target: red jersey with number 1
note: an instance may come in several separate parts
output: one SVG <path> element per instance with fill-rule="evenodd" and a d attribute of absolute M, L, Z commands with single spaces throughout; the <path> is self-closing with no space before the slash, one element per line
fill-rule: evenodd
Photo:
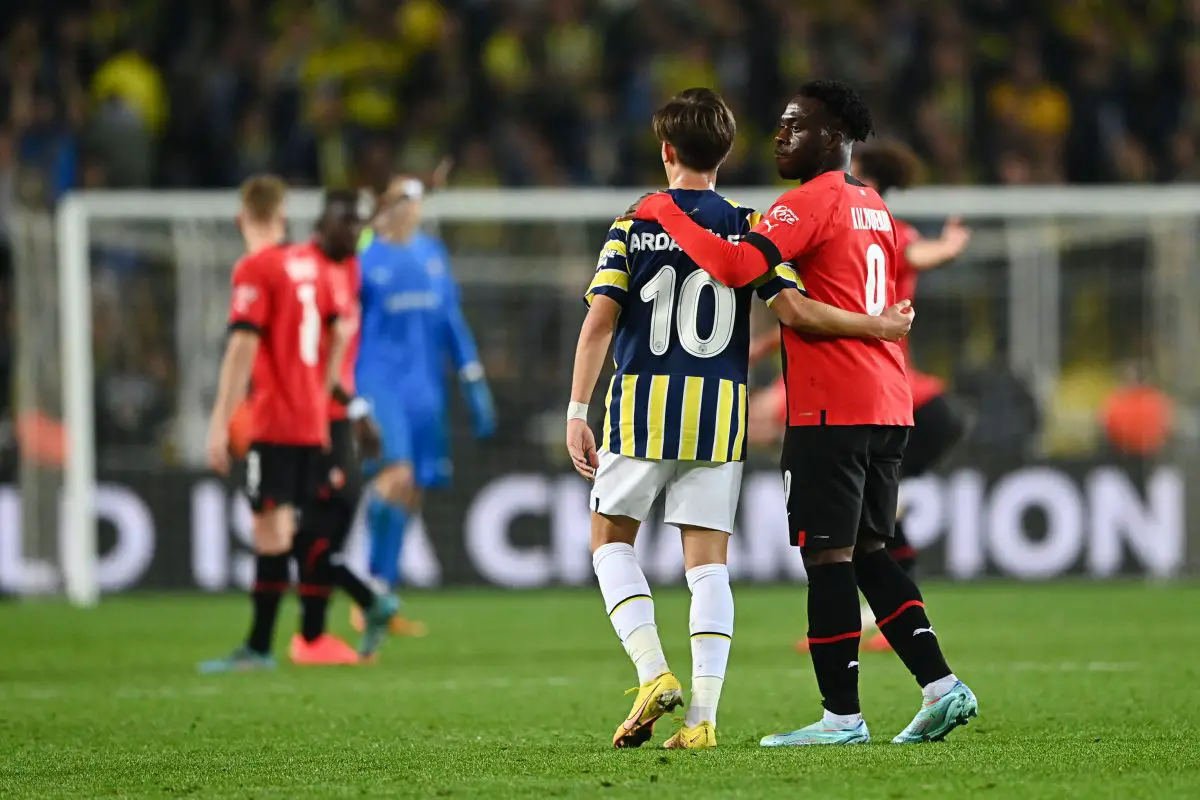
<path fill-rule="evenodd" d="M 231 330 L 253 330 L 261 336 L 252 375 L 252 394 L 250 398 L 252 441 L 288 445 L 323 445 L 328 439 L 328 396 L 320 355 L 321 341 L 326 323 L 338 314 L 327 279 L 321 268 L 321 256 L 312 244 L 273 246 L 241 259 L 234 268 L 229 322 Z"/>
<path fill-rule="evenodd" d="M 896 296 L 898 301 L 914 299 L 919 271 L 913 267 L 906 255 L 908 246 L 922 237 L 912 225 L 902 221 L 896 221 L 897 233 L 898 266 L 896 272 Z M 919 408 L 945 391 L 945 385 L 939 378 L 919 371 L 913 365 L 908 337 L 899 342 L 903 352 L 913 400 L 914 408 Z"/>
<path fill-rule="evenodd" d="M 878 315 L 897 301 L 894 272 L 898 261 L 896 226 L 885 204 L 876 192 L 842 171 L 825 173 L 782 196 L 742 243 L 760 250 L 770 265 L 791 261 L 809 297 L 848 311 Z M 912 425 L 912 399 L 905 371 L 904 354 L 898 343 L 805 335 L 784 327 L 783 340 L 789 425 Z"/>
<path fill-rule="evenodd" d="M 355 367 L 359 345 L 361 272 L 358 258 L 353 256 L 341 262 L 324 260 L 322 269 L 325 273 L 341 323 L 349 326 L 352 331 L 340 369 L 339 385 L 353 397 L 355 389 Z M 334 399 L 329 404 L 329 419 L 334 421 L 347 419 L 347 407 Z M 328 352 L 328 337 L 322 345 L 321 365 L 325 365 Z"/>

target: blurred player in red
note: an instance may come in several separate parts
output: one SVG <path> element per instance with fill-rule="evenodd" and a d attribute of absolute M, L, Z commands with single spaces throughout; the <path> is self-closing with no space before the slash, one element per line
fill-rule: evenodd
<path fill-rule="evenodd" d="M 913 743 L 940 739 L 978 712 L 975 696 L 947 665 L 918 587 L 885 548 L 894 533 L 901 463 L 914 413 L 902 348 L 893 342 L 839 339 L 807 335 L 784 328 L 782 335 L 789 411 L 781 461 L 791 543 L 801 548 L 808 575 L 808 634 L 814 668 L 825 711 L 822 720 L 792 732 L 764 737 L 761 746 L 847 745 L 869 742 L 870 734 L 861 713 L 858 688 L 858 660 L 861 629 L 858 594 L 861 589 L 900 658 L 922 688 L 923 702 L 915 718 L 892 742 Z M 811 298 L 851 311 L 879 315 L 897 300 L 895 278 L 900 242 L 894 222 L 878 193 L 850 174 L 852 146 L 874 133 L 870 112 L 857 92 L 837 81 L 816 81 L 803 85 L 783 112 L 775 142 L 780 176 L 802 184 L 780 197 L 757 226 L 738 243 L 726 241 L 699 226 L 665 192 L 649 196 L 632 218 L 658 222 L 696 264 L 729 287 L 744 286 L 776 263 L 791 262 Z"/>
<path fill-rule="evenodd" d="M 357 193 L 346 191 L 329 191 L 317 223 L 315 236 L 309 246 L 329 285 L 340 314 L 339 325 L 348 339 L 329 407 L 329 448 L 318 457 L 316 493 L 302 511 L 294 548 L 301 578 L 302 619 L 300 633 L 291 639 L 290 658 L 297 664 L 346 664 L 374 656 L 385 639 L 400 602 L 392 595 L 378 594 L 343 564 L 342 550 L 351 530 L 365 486 L 359 456 L 377 457 L 380 442 L 379 433 L 370 416 L 368 402 L 354 396 L 354 373 L 358 347 L 360 268 L 355 252 L 361 229 Z M 329 595 L 335 584 L 346 591 L 364 613 L 366 624 L 358 652 L 326 631 Z M 333 338 L 324 338 L 321 351 L 321 364 L 333 358 Z"/>
<path fill-rule="evenodd" d="M 948 396 L 943 382 L 934 376 L 918 371 L 913 365 L 908 339 L 901 342 L 914 408 L 914 422 L 904 454 L 901 470 L 901 479 L 923 475 L 947 456 L 965 433 L 966 421 L 956 402 Z M 920 273 L 946 264 L 959 256 L 970 242 L 970 231 L 955 217 L 946 222 L 938 238 L 923 238 L 913 226 L 902 221 L 896 221 L 898 260 L 895 271 L 896 297 L 901 300 L 913 300 Z M 906 145 L 895 141 L 880 141 L 855 147 L 851 174 L 884 196 L 893 189 L 905 190 L 915 183 L 920 167 L 917 157 Z M 786 416 L 785 392 L 782 377 L 774 386 L 756 393 L 750 407 L 752 442 L 778 441 L 782 437 Z M 901 508 L 889 549 L 898 564 L 911 575 L 916 559 L 916 552 L 905 535 Z M 759 338 L 752 347 L 752 357 L 760 358 L 779 348 L 780 337 L 777 333 Z M 890 649 L 886 636 L 877 631 L 864 644 L 864 649 L 875 652 Z M 875 618 L 868 604 L 861 608 L 864 632 L 875 628 Z M 808 639 L 804 638 L 795 643 L 797 651 L 808 652 Z"/>
<path fill-rule="evenodd" d="M 328 398 L 337 378 L 347 341 L 343 330 L 334 324 L 339 311 L 312 245 L 283 245 L 285 183 L 275 176 L 257 176 L 243 183 L 238 221 L 248 252 L 233 269 L 229 333 L 208 435 L 207 453 L 210 466 L 222 476 L 230 471 L 230 417 L 246 396 L 252 376 L 255 388 L 250 407 L 251 444 L 246 457 L 246 491 L 252 507 L 256 570 L 252 592 L 253 620 L 247 640 L 229 656 L 199 664 L 202 673 L 273 668 L 272 641 L 281 598 L 289 583 L 289 563 L 296 526 L 296 511 L 314 495 L 313 479 L 321 449 L 327 445 Z M 331 336 L 329 358 L 322 365 L 321 344 L 328 326 Z"/>

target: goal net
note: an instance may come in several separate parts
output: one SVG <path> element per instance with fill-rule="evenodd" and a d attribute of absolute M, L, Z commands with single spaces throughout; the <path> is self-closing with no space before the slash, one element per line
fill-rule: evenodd
<path fill-rule="evenodd" d="M 1176 575 L 1196 561 L 1188 540 L 1197 516 L 1182 488 L 1195 470 L 1193 409 L 1200 396 L 1200 377 L 1191 363 L 1200 340 L 1200 197 L 1193 190 L 1155 189 L 921 189 L 893 198 L 893 213 L 935 237 L 948 216 L 962 215 L 975 233 L 967 253 L 952 265 L 921 277 L 912 345 L 916 364 L 944 379 L 977 423 L 951 462 L 905 487 L 910 534 L 928 552 L 926 571 L 963 579 L 991 573 L 1035 579 L 1069 573 Z M 19 448 L 17 468 L 0 487 L 0 592 L 65 593 L 77 604 L 92 604 L 100 593 L 140 588 L 224 589 L 242 585 L 249 575 L 249 514 L 237 487 L 205 473 L 203 446 L 224 339 L 231 266 L 241 253 L 234 193 L 112 192 L 71 195 L 53 216 L 26 213 L 16 227 L 17 286 L 14 428 Z M 449 412 L 456 472 L 451 488 L 431 497 L 405 554 L 405 577 L 418 585 L 486 583 L 518 587 L 588 581 L 586 486 L 572 474 L 560 441 L 575 340 L 584 309 L 580 301 L 610 221 L 642 192 L 635 190 L 447 191 L 426 201 L 425 224 L 445 239 L 497 405 L 500 427 L 492 441 L 475 442 L 460 401 Z M 732 553 L 734 574 L 745 581 L 802 578 L 798 558 L 786 547 L 775 453 L 769 447 L 752 454 Z M 639 547 L 653 577 L 668 581 L 681 576 L 677 540 L 653 522 Z M 293 239 L 308 236 L 320 201 L 315 192 L 298 192 L 289 203 Z M 741 203 L 766 209 L 775 193 L 761 188 L 727 192 Z M 755 386 L 774 378 L 771 364 L 755 369 Z M 762 311 L 757 327 L 773 324 Z"/>

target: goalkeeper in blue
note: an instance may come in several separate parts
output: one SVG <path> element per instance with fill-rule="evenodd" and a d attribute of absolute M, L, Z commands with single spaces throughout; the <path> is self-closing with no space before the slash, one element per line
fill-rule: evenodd
<path fill-rule="evenodd" d="M 366 513 L 370 574 L 382 588 L 394 589 L 400 581 L 400 556 L 407 527 L 420 510 L 424 491 L 446 486 L 452 476 L 447 427 L 448 406 L 447 367 L 453 365 L 470 411 L 475 437 L 487 438 L 495 429 L 495 411 L 473 337 L 461 311 L 459 289 L 449 270 L 448 254 L 441 240 L 419 230 L 424 184 L 417 178 L 396 178 L 381 197 L 371 227 L 360 244 L 362 321 L 360 348 L 356 374 L 358 393 L 369 401 L 383 438 L 382 456 L 377 462 L 365 465 L 374 481 Z M 398 616 L 393 619 L 393 634 L 423 636 L 424 626 Z M 356 628 L 361 625 L 361 612 L 352 621 Z"/>

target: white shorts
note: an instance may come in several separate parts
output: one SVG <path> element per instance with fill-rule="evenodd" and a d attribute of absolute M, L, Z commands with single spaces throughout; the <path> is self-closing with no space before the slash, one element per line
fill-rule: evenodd
<path fill-rule="evenodd" d="M 592 510 L 604 515 L 629 517 L 642 522 L 648 518 L 655 499 L 665 490 L 665 523 L 679 527 L 696 527 L 732 533 L 736 515 L 744 466 L 743 462 L 716 463 L 692 461 L 639 459 L 603 451 L 599 454 L 600 462 L 591 493 L 590 505 Z"/>

